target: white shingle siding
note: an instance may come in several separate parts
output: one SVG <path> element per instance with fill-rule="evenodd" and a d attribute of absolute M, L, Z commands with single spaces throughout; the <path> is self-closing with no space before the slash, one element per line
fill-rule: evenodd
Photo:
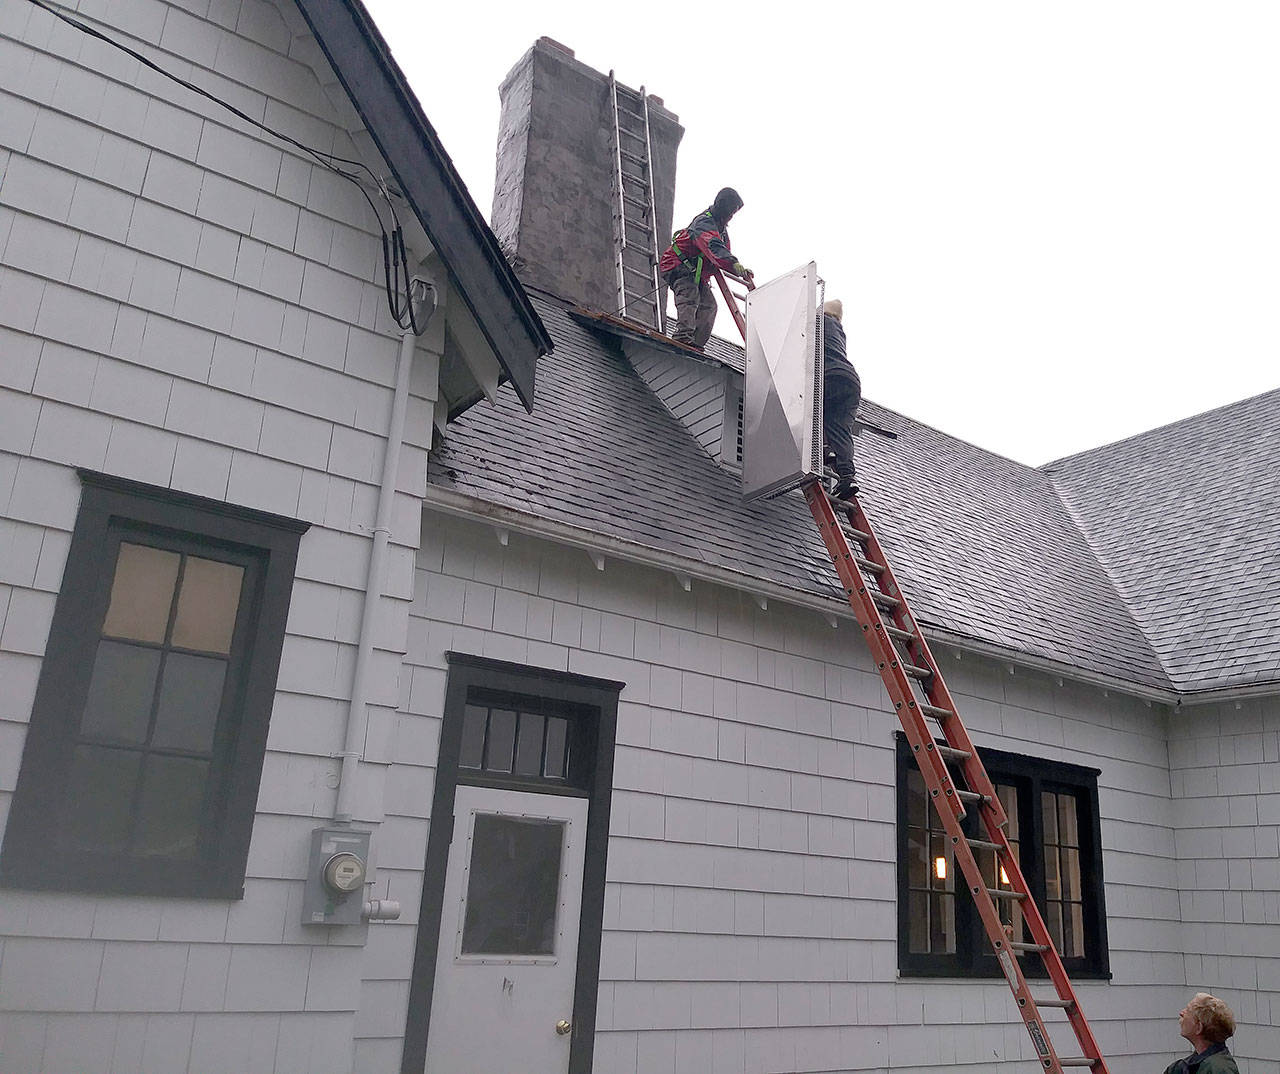
<path fill-rule="evenodd" d="M 636 371 L 668 409 L 689 431 L 705 451 L 714 459 L 736 464 L 736 429 L 731 425 L 729 436 L 725 436 L 729 374 L 724 368 L 709 362 L 702 363 L 639 344 L 627 343 L 626 348 Z"/>
<path fill-rule="evenodd" d="M 401 728 L 414 731 L 391 770 L 410 764 L 421 781 L 433 760 L 446 650 L 518 654 L 519 659 L 625 681 L 619 709 L 596 1064 L 603 1071 L 695 1068 L 644 1065 L 643 1056 L 672 1052 L 731 1071 L 918 1069 L 1024 1061 L 1032 1055 L 1004 983 L 897 980 L 893 717 L 858 635 L 845 624 L 833 631 L 818 614 L 774 604 L 763 612 L 746 595 L 696 583 L 688 593 L 670 575 L 610 559 L 601 573 L 585 554 L 512 533 L 505 548 L 485 526 L 427 515 L 409 631 L 414 680 Z M 1077 985 L 1106 1054 L 1149 1068 L 1177 1051 L 1167 1017 L 1185 1000 L 1165 723 L 1161 709 L 1017 668 L 937 653 L 980 744 L 1099 768 L 1112 981 Z M 468 595 L 491 605 L 491 627 L 467 623 Z"/>
<path fill-rule="evenodd" d="M 374 1033 L 369 1070 L 395 1069 L 403 1023 L 404 957 L 393 944 L 303 929 L 298 923 L 309 830 L 332 813 L 337 767 L 398 346 L 378 281 L 382 266 L 375 225 L 364 198 L 296 152 L 29 5 L 5 5 L 0 21 L 0 259 L 0 726 L 0 811 L 7 809 L 80 491 L 72 467 L 81 466 L 305 519 L 313 525 L 303 541 L 243 900 L 234 904 L 5 892 L 0 970 L 4 1070 L 350 1071 L 355 1037 Z M 250 113 L 322 149 L 355 154 L 325 91 L 304 62 L 319 56 L 293 6 L 218 0 L 183 7 L 149 0 L 120 4 L 83 1 L 77 12 Z M 420 343 L 388 561 L 387 598 L 378 614 L 369 740 L 379 762 L 360 803 L 360 820 L 380 819 L 387 761 L 396 752 L 398 684 L 420 517 L 414 498 L 424 484 L 441 335 L 439 326 Z M 426 827 L 422 781 L 396 776 L 386 797 L 416 815 L 375 836 L 377 894 L 403 899 L 410 924 L 416 913 Z M 388 1005 L 380 1019 L 357 1011 L 369 1002 Z"/>
<path fill-rule="evenodd" d="M 1199 988 L 1212 984 L 1250 1028 L 1233 1042 L 1233 1052 L 1247 1061 L 1249 1071 L 1276 1071 L 1280 1063 L 1280 951 L 1273 939 L 1280 920 L 1280 706 L 1274 698 L 1185 709 L 1173 718 L 1169 754 L 1179 885 L 1181 930 L 1188 986 Z"/>

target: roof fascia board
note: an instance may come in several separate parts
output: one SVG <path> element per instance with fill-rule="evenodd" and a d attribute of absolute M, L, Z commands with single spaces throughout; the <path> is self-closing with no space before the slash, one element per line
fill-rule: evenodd
<path fill-rule="evenodd" d="M 594 554 L 600 554 L 665 571 L 680 573 L 692 579 L 743 591 L 755 597 L 761 596 L 854 622 L 853 614 L 844 604 L 728 569 L 676 556 L 654 548 L 623 541 L 595 531 L 531 515 L 430 484 L 423 498 L 424 506 L 440 512 L 573 547 Z M 1072 665 L 991 644 L 935 626 L 929 626 L 928 639 L 932 645 L 942 645 L 970 654 L 1107 690 L 1148 702 L 1176 706 L 1180 696 L 1175 690 L 1142 685 L 1076 668 Z"/>
<path fill-rule="evenodd" d="M 476 207 L 387 46 L 359 0 L 296 0 L 298 7 L 444 265 L 458 294 L 467 306 L 527 410 L 532 410 L 537 359 L 552 350 L 552 341 L 484 219 Z"/>
<path fill-rule="evenodd" d="M 1280 682 L 1271 682 L 1239 687 L 1225 687 L 1178 694 L 1178 706 L 1183 709 L 1219 703 L 1260 699 L 1280 695 Z"/>

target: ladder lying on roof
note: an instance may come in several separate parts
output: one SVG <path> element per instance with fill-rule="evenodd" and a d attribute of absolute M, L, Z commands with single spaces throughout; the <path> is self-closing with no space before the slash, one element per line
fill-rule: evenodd
<path fill-rule="evenodd" d="M 617 83 L 611 71 L 609 81 L 613 118 L 613 160 L 615 262 L 619 315 L 649 326 L 661 332 L 665 328 L 660 296 L 654 191 L 648 98 L 644 88 L 634 91 Z"/>
<path fill-rule="evenodd" d="M 1091 1068 L 1097 1074 L 1110 1074 L 1006 833 L 1008 820 L 996 790 L 961 719 L 944 680 L 859 501 L 833 501 L 816 477 L 804 485 L 803 492 L 895 709 L 1003 973 L 1009 985 L 1044 1071 L 1061 1074 L 1065 1068 Z M 1062 1009 L 1079 1045 L 1080 1056 L 1060 1057 L 1044 1023 L 1040 1008 Z M 1054 996 L 1033 997 L 1018 958 L 1028 952 L 1042 958 Z M 1028 943 L 1002 921 L 997 900 L 1018 904 Z M 968 837 L 961 825 L 970 807 L 976 810 L 984 831 L 983 838 Z M 745 321 L 717 269 L 716 276 L 746 340 Z M 976 854 L 995 855 L 989 883 Z"/>

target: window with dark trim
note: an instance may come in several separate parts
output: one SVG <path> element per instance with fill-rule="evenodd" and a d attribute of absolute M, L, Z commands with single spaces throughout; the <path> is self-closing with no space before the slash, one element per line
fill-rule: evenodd
<path fill-rule="evenodd" d="M 1096 769 L 983 748 L 980 754 L 1009 818 L 1007 836 L 1069 975 L 1082 977 L 1109 977 Z M 897 759 L 898 952 L 900 972 L 905 976 L 1001 976 L 972 900 L 956 877 L 957 865 L 904 736 L 898 735 Z M 1017 902 L 998 898 L 1000 916 L 1016 941 L 1030 941 Z M 988 887 L 1011 887 L 991 851 L 976 851 Z M 1024 973 L 1035 977 L 1046 972 L 1038 954 L 1021 954 Z M 981 837 L 973 812 L 964 822 L 970 835 Z"/>
<path fill-rule="evenodd" d="M 83 471 L 83 494 L 49 636 L 0 863 L 0 882 L 11 887 L 234 898 L 240 896 L 299 541 L 306 523 Z"/>

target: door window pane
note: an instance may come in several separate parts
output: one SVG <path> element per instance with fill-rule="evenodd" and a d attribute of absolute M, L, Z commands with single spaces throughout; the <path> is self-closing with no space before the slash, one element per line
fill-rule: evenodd
<path fill-rule="evenodd" d="M 229 654 L 240 600 L 244 569 L 236 565 L 188 555 L 184 569 L 172 641 L 173 646 L 221 654 Z"/>
<path fill-rule="evenodd" d="M 543 775 L 549 778 L 562 779 L 567 778 L 567 764 L 568 760 L 567 743 L 567 735 L 568 723 L 565 719 L 557 717 L 547 717 L 546 745 Z"/>
<path fill-rule="evenodd" d="M 488 713 L 486 708 L 468 704 L 465 709 L 459 760 L 460 767 L 477 769 L 483 766 L 483 752 Z"/>
<path fill-rule="evenodd" d="M 146 855 L 159 855 L 176 858 L 190 858 L 196 854 L 208 768 L 207 762 L 175 757 L 152 755 L 147 758 L 138 811 L 135 852 Z"/>
<path fill-rule="evenodd" d="M 103 639 L 98 645 L 80 731 L 86 737 L 133 743 L 145 742 L 149 725 L 156 679 L 161 655 L 161 651 Z"/>
<path fill-rule="evenodd" d="M 164 641 L 181 557 L 177 553 L 122 541 L 119 548 L 109 607 L 103 626 L 103 633 L 110 636 L 160 644 Z"/>
<path fill-rule="evenodd" d="M 224 660 L 172 652 L 166 656 L 155 728 L 152 740 L 154 746 L 208 753 L 212 748 L 227 666 Z"/>
<path fill-rule="evenodd" d="M 129 836 L 131 803 L 136 783 L 140 754 L 133 751 L 79 745 L 74 752 L 68 782 L 74 793 L 69 795 L 63 836 L 66 844 L 73 848 L 97 852 L 127 849 Z"/>
<path fill-rule="evenodd" d="M 528 956 L 554 955 L 562 853 L 566 824 L 562 821 L 483 814 L 477 814 L 474 819 L 461 954 Z"/>
<path fill-rule="evenodd" d="M 520 712 L 514 772 L 519 775 L 538 776 L 542 770 L 542 750 L 545 719 L 542 715 L 536 713 Z"/>
<path fill-rule="evenodd" d="M 508 773 L 512 771 L 517 715 L 512 710 L 490 709 L 486 751 L 485 768 L 490 771 Z"/>

